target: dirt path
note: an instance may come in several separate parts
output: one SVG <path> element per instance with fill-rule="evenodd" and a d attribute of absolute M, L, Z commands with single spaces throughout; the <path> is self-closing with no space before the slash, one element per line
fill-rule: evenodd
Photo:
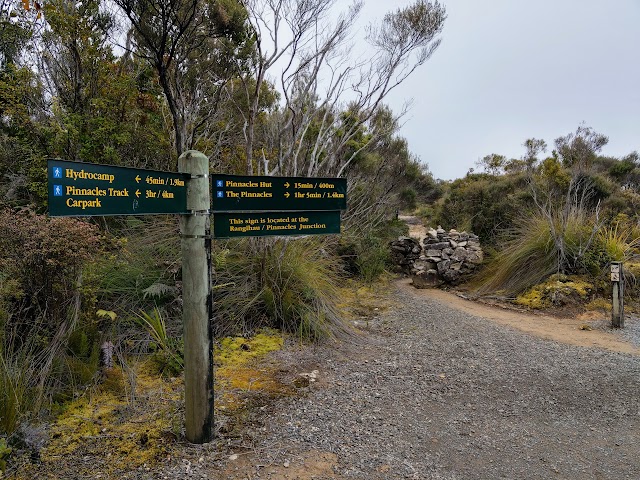
<path fill-rule="evenodd" d="M 414 216 L 403 215 L 399 215 L 398 219 L 405 222 L 409 228 L 409 236 L 418 239 L 422 244 L 422 240 L 426 237 L 426 230 L 421 221 L 418 217 Z"/>
<path fill-rule="evenodd" d="M 616 352 L 640 355 L 640 349 L 609 332 L 598 329 L 581 329 L 581 327 L 588 326 L 593 317 L 588 314 L 582 315 L 572 318 L 565 318 L 549 316 L 533 313 L 524 313 L 506 308 L 488 305 L 464 299 L 453 293 L 437 289 L 419 290 L 420 295 L 437 300 L 463 312 L 490 320 L 501 325 L 513 327 L 528 333 L 545 339 L 583 347 L 594 347 Z M 406 285 L 410 285 L 410 280 L 403 280 Z"/>
<path fill-rule="evenodd" d="M 421 291 L 397 281 L 391 294 L 394 306 L 369 322 L 368 330 L 357 343 L 282 351 L 272 359 L 291 373 L 318 370 L 319 381 L 302 390 L 303 396 L 284 398 L 273 405 L 255 406 L 259 414 L 247 428 L 241 443 L 231 444 L 221 457 L 218 445 L 215 451 L 191 447 L 178 455 L 187 457 L 154 478 L 291 479 L 351 479 L 376 480 L 399 479 L 559 479 L 594 480 L 614 478 L 638 480 L 640 473 L 637 446 L 640 442 L 640 357 L 614 342 L 598 344 L 606 337 L 599 334 L 588 341 L 565 342 L 566 336 L 557 339 L 520 326 L 539 321 L 511 311 L 504 312 L 437 291 Z M 570 324 L 547 317 L 544 332 L 554 325 L 572 332 Z"/>
<path fill-rule="evenodd" d="M 578 346 L 603 348 L 607 350 L 640 355 L 640 349 L 607 331 L 601 328 L 592 328 L 592 326 L 602 326 L 605 322 L 593 322 L 594 318 L 593 314 L 588 313 L 570 318 L 563 318 L 531 313 L 522 313 L 512 309 L 486 305 L 475 301 L 466 300 L 453 293 L 437 289 L 426 289 L 421 291 L 423 295 L 446 303 L 456 309 L 491 320 L 502 325 L 510 326 L 545 339 L 557 341 Z M 398 217 L 409 226 L 409 235 L 422 242 L 426 235 L 426 230 L 418 216 L 402 215 Z M 408 285 L 411 280 L 405 280 Z M 601 318 L 596 315 L 595 319 Z"/>

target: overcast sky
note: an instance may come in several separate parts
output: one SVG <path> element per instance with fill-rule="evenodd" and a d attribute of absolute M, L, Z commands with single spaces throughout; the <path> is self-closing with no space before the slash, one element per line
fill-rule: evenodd
<path fill-rule="evenodd" d="M 477 0 L 443 0 L 448 15 L 442 36 L 442 43 L 431 59 L 386 100 L 394 111 L 399 111 L 404 101 L 413 97 L 413 105 L 400 132 L 408 141 L 410 149 L 426 164 L 436 178 L 451 179 L 463 177 L 479 158 L 491 153 L 498 153 L 516 159 L 524 153 L 523 141 L 532 137 L 544 139 L 550 146 L 557 137 L 574 131 L 582 122 L 610 138 L 602 154 L 620 157 L 640 148 L 640 0 Z M 412 3 L 408 0 L 366 0 L 361 19 L 366 23 L 381 18 L 387 12 Z"/>

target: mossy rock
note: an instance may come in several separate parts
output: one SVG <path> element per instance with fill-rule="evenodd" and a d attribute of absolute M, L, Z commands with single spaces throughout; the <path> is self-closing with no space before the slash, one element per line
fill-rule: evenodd
<path fill-rule="evenodd" d="M 571 276 L 560 274 L 551 275 L 545 282 L 534 286 L 516 298 L 515 303 L 532 309 L 541 309 L 553 307 L 573 306 L 585 303 L 589 298 L 595 289 L 592 283 L 588 282 L 581 276 Z"/>

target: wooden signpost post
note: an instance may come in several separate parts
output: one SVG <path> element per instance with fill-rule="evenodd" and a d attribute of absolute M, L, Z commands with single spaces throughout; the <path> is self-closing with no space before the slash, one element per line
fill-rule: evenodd
<path fill-rule="evenodd" d="M 214 214 L 214 238 L 225 238 L 254 236 L 332 234 L 340 233 L 340 210 L 346 209 L 346 179 L 329 178 L 273 177 L 214 175 L 209 186 L 209 159 L 200 152 L 192 150 L 183 153 L 178 160 L 179 173 L 157 171 L 57 160 L 48 160 L 49 215 L 54 216 L 93 216 L 161 214 L 180 214 L 182 258 L 185 401 L 185 432 L 187 440 L 193 443 L 205 443 L 212 439 L 214 405 L 212 324 L 213 310 L 211 291 L 211 245 L 210 212 Z"/>
<path fill-rule="evenodd" d="M 612 326 L 615 328 L 624 328 L 624 275 L 622 262 L 612 262 L 610 267 L 611 271 L 612 291 Z"/>

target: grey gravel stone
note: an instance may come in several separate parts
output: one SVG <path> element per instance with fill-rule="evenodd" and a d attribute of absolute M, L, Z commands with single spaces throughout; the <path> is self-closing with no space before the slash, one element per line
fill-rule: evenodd
<path fill-rule="evenodd" d="M 263 463 L 276 465 L 307 451 L 331 452 L 339 457 L 334 478 L 377 480 L 412 478 L 423 479 L 640 479 L 640 357 L 631 355 L 556 343 L 461 312 L 430 299 L 408 285 L 399 285 L 393 297 L 396 306 L 369 323 L 371 331 L 351 344 L 317 347 L 294 352 L 318 363 L 323 384 L 312 387 L 306 396 L 281 399 L 264 419 L 264 428 L 253 433 L 252 446 Z M 225 456 L 216 465 L 227 463 Z"/>

